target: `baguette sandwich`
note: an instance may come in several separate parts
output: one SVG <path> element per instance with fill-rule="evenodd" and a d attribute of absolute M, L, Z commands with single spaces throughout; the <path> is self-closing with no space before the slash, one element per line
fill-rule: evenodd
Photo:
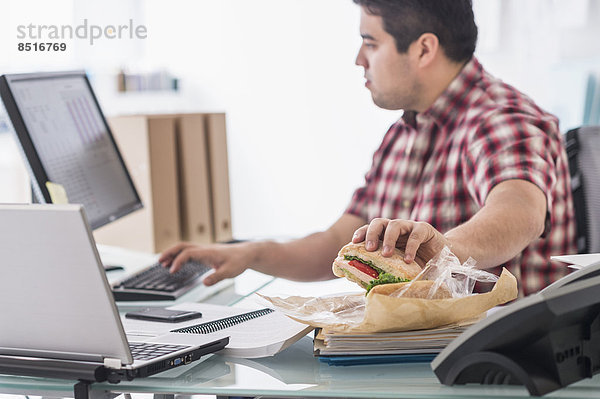
<path fill-rule="evenodd" d="M 381 244 L 378 250 L 374 251 L 368 251 L 365 249 L 364 242 L 356 244 L 350 243 L 342 247 L 333 263 L 332 268 L 334 275 L 340 277 L 344 277 L 358 284 L 369 292 L 374 287 L 381 284 L 400 283 L 410 281 L 416 277 L 422 270 L 420 266 L 415 262 L 407 263 L 403 261 L 404 253 L 395 247 L 394 254 L 390 257 L 384 257 L 381 253 Z"/>
<path fill-rule="evenodd" d="M 371 295 L 376 294 L 391 296 L 398 296 L 400 295 L 404 298 L 436 299 L 444 299 L 451 298 L 452 295 L 446 284 L 441 284 L 430 297 L 430 292 L 435 284 L 435 281 L 429 280 L 419 280 L 417 281 L 381 285 L 375 287 L 370 291 Z"/>

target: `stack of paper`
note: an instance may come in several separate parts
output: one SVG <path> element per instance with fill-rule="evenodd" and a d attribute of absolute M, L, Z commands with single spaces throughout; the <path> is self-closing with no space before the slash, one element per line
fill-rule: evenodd
<path fill-rule="evenodd" d="M 452 326 L 449 327 L 425 330 L 385 333 L 339 333 L 323 330 L 319 331 L 315 339 L 315 348 L 319 351 L 318 355 L 360 355 L 395 354 L 438 353 L 467 328 L 463 326 Z"/>
<path fill-rule="evenodd" d="M 561 261 L 570 265 L 568 267 L 575 269 L 580 269 L 600 262 L 600 253 L 593 253 L 589 254 L 564 255 L 560 256 L 552 256 L 551 260 Z"/>
<path fill-rule="evenodd" d="M 314 340 L 314 348 L 315 356 L 319 356 L 320 360 L 332 364 L 360 364 L 398 362 L 429 362 L 450 343 L 471 325 L 474 321 L 458 325 L 448 326 L 434 329 L 398 332 L 378 333 L 341 333 L 333 331 L 319 330 L 316 334 Z"/>

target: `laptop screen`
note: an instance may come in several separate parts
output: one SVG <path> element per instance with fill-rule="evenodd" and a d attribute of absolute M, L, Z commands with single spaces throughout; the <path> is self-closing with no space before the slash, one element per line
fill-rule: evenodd
<path fill-rule="evenodd" d="M 103 357 L 119 358 L 124 363 L 131 363 L 131 357 L 123 328 L 81 205 L 12 205 L 0 204 L 0 258 L 0 279 L 2 286 L 0 293 L 0 355 L 34 355 L 74 360 L 101 361 Z"/>

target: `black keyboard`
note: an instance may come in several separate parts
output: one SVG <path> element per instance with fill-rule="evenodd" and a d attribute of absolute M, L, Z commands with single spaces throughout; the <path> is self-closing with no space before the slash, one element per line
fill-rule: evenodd
<path fill-rule="evenodd" d="M 129 345 L 132 356 L 134 360 L 149 360 L 181 350 L 189 347 L 190 346 L 180 345 L 161 344 L 151 343 L 143 343 L 130 342 Z"/>
<path fill-rule="evenodd" d="M 137 273 L 132 276 L 113 285 L 112 289 L 115 300 L 120 301 L 174 300 L 202 283 L 202 276 L 211 269 L 209 266 L 193 261 L 189 261 L 184 264 L 180 270 L 173 274 L 170 274 L 168 269 L 163 267 L 158 263 Z"/>

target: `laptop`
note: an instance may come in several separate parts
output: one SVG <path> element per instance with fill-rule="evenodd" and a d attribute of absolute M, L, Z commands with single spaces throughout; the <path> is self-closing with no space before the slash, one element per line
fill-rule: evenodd
<path fill-rule="evenodd" d="M 230 339 L 171 333 L 145 339 L 141 342 L 129 342 L 127 338 L 83 209 L 82 205 L 12 205 L 0 204 L 0 355 L 0 373 L 113 382 L 148 376 L 198 360 L 202 356 L 223 349 Z M 170 342 L 169 335 L 178 338 Z"/>

